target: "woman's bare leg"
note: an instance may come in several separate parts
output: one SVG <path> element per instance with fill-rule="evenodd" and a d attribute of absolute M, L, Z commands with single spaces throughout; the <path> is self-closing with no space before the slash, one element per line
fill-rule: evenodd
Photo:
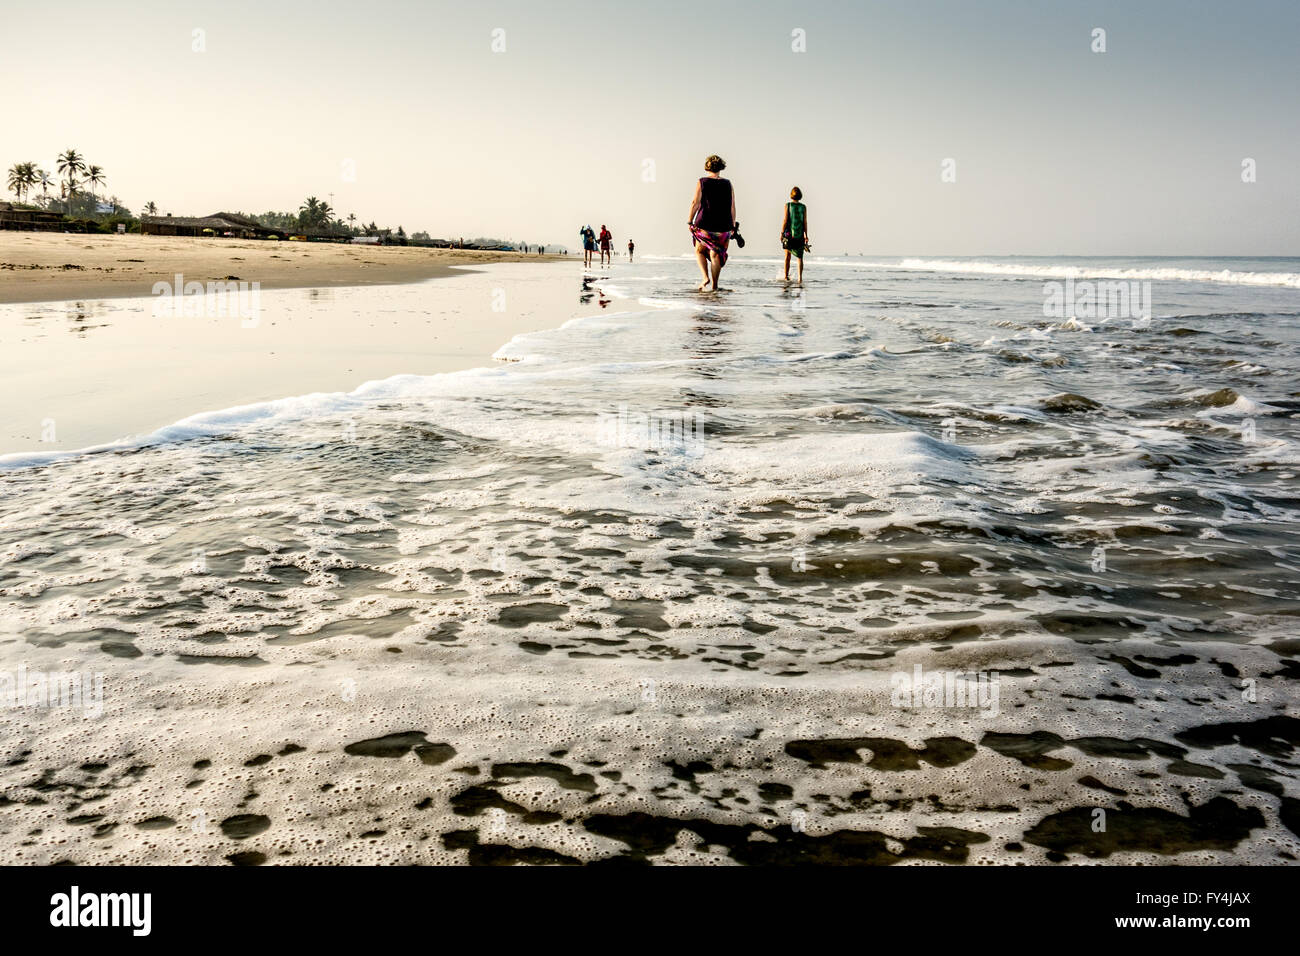
<path fill-rule="evenodd" d="M 801 287 L 803 283 L 803 278 L 804 260 L 803 256 L 798 256 L 798 283 Z"/>
<path fill-rule="evenodd" d="M 695 248 L 697 256 L 697 262 L 700 268 L 703 280 L 698 289 L 700 291 L 706 291 L 710 283 L 709 260 L 707 247 L 702 244 L 697 242 Z"/>
<path fill-rule="evenodd" d="M 712 265 L 712 290 L 716 291 L 718 287 L 719 276 L 723 266 L 720 256 L 715 252 L 710 252 L 710 257 Z"/>
<path fill-rule="evenodd" d="M 784 256 L 784 281 L 789 281 L 789 274 L 791 255 L 790 251 L 786 249 Z"/>

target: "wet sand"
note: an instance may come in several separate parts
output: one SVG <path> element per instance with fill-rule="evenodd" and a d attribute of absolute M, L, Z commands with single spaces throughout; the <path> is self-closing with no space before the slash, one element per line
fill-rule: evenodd
<path fill-rule="evenodd" d="M 262 289 L 355 286 L 414 282 L 449 274 L 454 266 L 509 261 L 557 261 L 567 257 L 400 246 L 367 246 L 344 244 L 125 235 L 85 235 L 56 233 L 0 232 L 0 303 L 37 302 L 147 296 L 156 281 L 173 281 L 178 272 L 188 281 L 256 281 Z"/>
<path fill-rule="evenodd" d="M 158 315 L 156 297 L 0 305 L 0 458 L 17 453 L 61 453 L 147 434 L 193 415 L 294 396 L 350 391 L 365 382 L 405 373 L 425 375 L 493 365 L 493 353 L 520 332 L 557 327 L 572 316 L 599 309 L 594 300 L 582 303 L 579 278 L 555 263 L 501 263 L 471 269 L 442 265 L 447 276 L 430 281 L 379 288 L 359 287 L 267 290 L 259 293 L 256 323 L 246 324 L 239 315 L 184 314 L 181 304 L 169 315 Z"/>

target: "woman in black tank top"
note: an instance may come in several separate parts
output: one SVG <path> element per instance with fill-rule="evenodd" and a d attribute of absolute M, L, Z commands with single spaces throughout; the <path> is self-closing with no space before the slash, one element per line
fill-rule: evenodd
<path fill-rule="evenodd" d="M 703 229 L 713 232 L 730 232 L 735 221 L 732 215 L 732 190 L 730 180 L 712 176 L 699 179 L 700 195 L 700 212 L 696 225 Z"/>
<path fill-rule="evenodd" d="M 689 212 L 689 223 L 699 266 L 703 277 L 698 291 L 718 291 L 718 278 L 727 257 L 727 250 L 737 222 L 734 193 L 730 182 L 719 175 L 726 165 L 720 157 L 713 155 L 705 161 L 705 170 L 709 174 L 698 181 Z"/>

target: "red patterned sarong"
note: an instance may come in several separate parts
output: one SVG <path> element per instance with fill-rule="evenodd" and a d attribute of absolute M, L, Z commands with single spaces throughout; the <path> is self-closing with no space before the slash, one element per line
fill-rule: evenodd
<path fill-rule="evenodd" d="M 725 264 L 727 257 L 727 252 L 730 240 L 733 234 L 731 231 L 719 232 L 710 232 L 695 226 L 691 226 L 690 231 L 695 242 L 704 246 L 709 250 L 717 254 L 719 258 L 720 264 Z"/>

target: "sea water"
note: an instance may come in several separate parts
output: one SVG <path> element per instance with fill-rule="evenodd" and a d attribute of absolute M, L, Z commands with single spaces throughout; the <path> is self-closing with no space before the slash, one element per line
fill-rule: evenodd
<path fill-rule="evenodd" d="M 603 310 L 506 341 L 488 369 L 372 380 L 347 393 L 298 397 L 194 417 L 155 435 L 85 455 L 13 455 L 0 461 L 0 683 L 6 681 L 0 838 L 12 862 L 326 862 L 993 863 L 1063 861 L 1292 863 L 1300 849 L 1296 621 L 1300 606 L 1300 259 L 932 259 L 810 256 L 804 287 L 781 283 L 777 259 L 733 257 L 717 295 L 699 295 L 693 259 L 655 256 L 601 270 L 585 289 L 560 265 L 555 279 Z M 1089 283 L 1138 283 L 1128 301 Z M 97 706 L 72 690 L 100 687 Z M 404 294 L 436 297 L 435 282 Z"/>

